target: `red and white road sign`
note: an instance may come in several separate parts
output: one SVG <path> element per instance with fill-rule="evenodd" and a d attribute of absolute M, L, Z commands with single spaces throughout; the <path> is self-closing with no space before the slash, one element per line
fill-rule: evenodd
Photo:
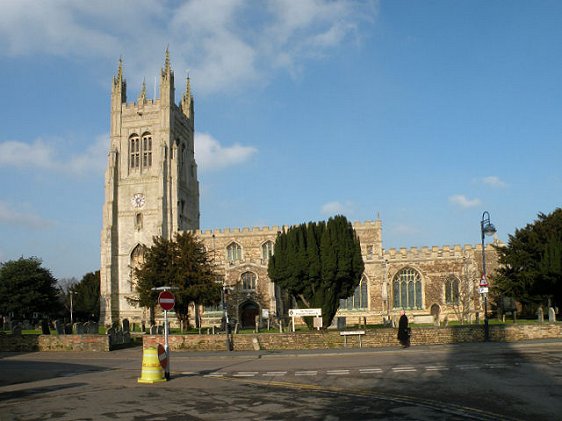
<path fill-rule="evenodd" d="M 488 287 L 488 283 L 485 275 L 482 275 L 482 278 L 481 278 L 479 286 L 482 287 Z"/>
<path fill-rule="evenodd" d="M 161 367 L 165 369 L 168 363 L 168 358 L 165 349 L 162 345 L 158 344 L 158 349 L 157 347 L 158 353 L 158 358 L 160 362 Z"/>
<path fill-rule="evenodd" d="M 171 292 L 167 291 L 161 291 L 158 297 L 158 302 L 161 307 L 163 310 L 168 311 L 173 309 L 175 304 L 175 298 L 173 294 Z"/>

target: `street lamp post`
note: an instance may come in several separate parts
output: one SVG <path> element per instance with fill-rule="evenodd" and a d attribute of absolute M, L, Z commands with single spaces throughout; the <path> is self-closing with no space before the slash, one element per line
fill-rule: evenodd
<path fill-rule="evenodd" d="M 69 290 L 70 302 L 70 321 L 71 327 L 73 324 L 73 295 L 78 294 L 76 293 L 78 292 Z"/>
<path fill-rule="evenodd" d="M 480 290 L 483 296 L 484 302 L 484 340 L 489 342 L 489 329 L 487 309 L 487 303 L 488 287 L 486 267 L 485 242 L 485 236 L 490 236 L 496 233 L 496 229 L 490 221 L 490 215 L 488 211 L 485 211 L 482 216 L 481 223 L 481 230 L 482 252 L 482 278 L 480 282 Z"/>

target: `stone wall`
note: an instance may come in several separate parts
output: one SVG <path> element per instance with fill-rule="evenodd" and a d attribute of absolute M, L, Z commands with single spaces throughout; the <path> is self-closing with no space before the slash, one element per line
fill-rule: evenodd
<path fill-rule="evenodd" d="M 256 350 L 256 339 L 260 350 L 332 349 L 344 348 L 344 338 L 336 331 L 325 331 L 316 333 L 272 334 L 261 333 L 257 335 L 249 334 L 239 334 L 233 336 L 233 351 L 249 351 Z M 412 346 L 421 345 L 448 344 L 470 342 L 483 342 L 484 337 L 483 325 L 467 325 L 442 328 L 430 327 L 413 328 L 411 342 Z M 496 342 L 512 342 L 524 340 L 543 339 L 562 339 L 562 323 L 538 325 L 490 325 L 490 340 Z M 224 335 L 169 335 L 169 342 L 170 350 L 183 351 L 224 351 L 226 347 L 226 339 Z M 368 330 L 361 338 L 362 347 L 369 348 L 390 347 L 399 345 L 396 337 L 397 329 L 387 328 Z M 143 346 L 147 347 L 165 343 L 163 336 L 153 335 L 144 335 L 143 340 Z M 358 336 L 347 336 L 347 348 L 359 348 Z"/>
<path fill-rule="evenodd" d="M 5 352 L 20 352 L 43 351 L 94 351 L 99 352 L 110 351 L 109 339 L 107 335 L 0 335 L 0 351 Z"/>
<path fill-rule="evenodd" d="M 238 334 L 233 336 L 233 351 L 276 350 L 321 349 L 336 349 L 344 347 L 344 339 L 338 331 L 320 331 L 322 332 L 275 334 Z M 0 352 L 59 351 L 93 351 L 100 352 L 112 350 L 107 335 L 0 335 Z M 474 342 L 484 342 L 484 331 L 482 325 L 465 325 L 467 326 L 438 327 L 427 327 L 413 328 L 411 342 L 412 346 Z M 490 325 L 490 341 L 495 342 L 513 342 L 527 340 L 550 339 L 562 339 L 562 323 L 527 325 Z M 210 335 L 169 335 L 169 348 L 174 351 L 226 351 L 226 339 L 224 334 Z M 398 345 L 396 329 L 386 328 L 367 330 L 361 338 L 362 346 L 366 348 L 393 347 Z M 164 337 L 160 335 L 143 335 L 143 346 L 148 347 L 164 343 Z M 359 345 L 358 336 L 347 336 L 347 348 L 357 348 Z"/>

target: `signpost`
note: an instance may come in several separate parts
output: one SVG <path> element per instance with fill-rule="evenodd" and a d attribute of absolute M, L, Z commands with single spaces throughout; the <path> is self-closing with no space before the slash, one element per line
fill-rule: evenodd
<path fill-rule="evenodd" d="M 161 291 L 158 297 L 158 303 L 164 311 L 164 330 L 165 342 L 164 346 L 165 358 L 161 358 L 160 351 L 159 354 L 159 359 L 162 365 L 165 370 L 165 377 L 168 381 L 170 378 L 169 362 L 170 358 L 168 337 L 169 333 L 169 327 L 167 313 L 174 308 L 175 304 L 175 298 L 173 294 L 167 290 L 172 289 L 177 289 L 167 286 L 155 288 L 151 289 L 153 290 Z M 162 362 L 165 361 L 165 364 Z"/>
<path fill-rule="evenodd" d="M 292 331 L 295 332 L 295 317 L 309 317 L 311 316 L 316 317 L 320 317 L 322 314 L 321 308 L 310 308 L 306 309 L 289 309 L 289 316 L 291 317 L 292 323 Z"/>
<path fill-rule="evenodd" d="M 489 289 L 488 287 L 488 283 L 485 275 L 482 275 L 479 286 L 479 293 L 484 294 L 488 293 Z"/>

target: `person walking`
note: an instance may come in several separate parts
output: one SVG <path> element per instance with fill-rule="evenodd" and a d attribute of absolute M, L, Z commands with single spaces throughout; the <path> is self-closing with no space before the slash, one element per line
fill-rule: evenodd
<path fill-rule="evenodd" d="M 403 309 L 400 313 L 401 315 L 399 321 L 397 338 L 401 344 L 404 349 L 410 346 L 410 329 L 408 326 L 408 319 Z"/>

